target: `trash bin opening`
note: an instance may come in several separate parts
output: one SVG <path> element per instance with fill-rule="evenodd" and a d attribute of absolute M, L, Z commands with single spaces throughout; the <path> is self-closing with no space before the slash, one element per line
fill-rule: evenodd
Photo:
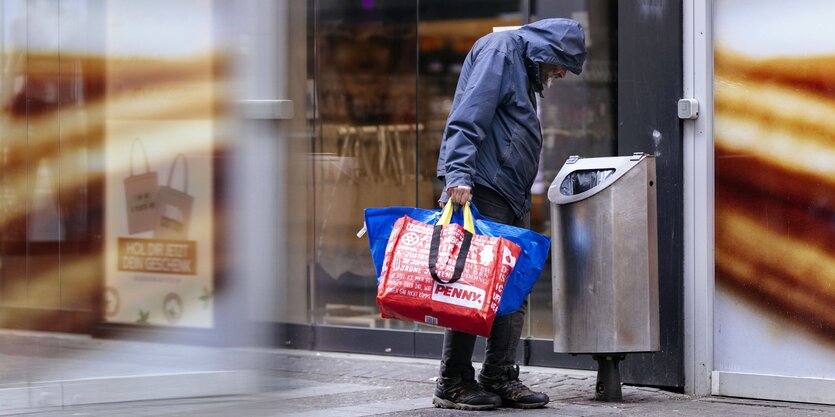
<path fill-rule="evenodd" d="M 603 182 L 615 172 L 615 169 L 597 169 L 595 170 L 579 170 L 570 173 L 565 177 L 560 186 L 560 194 L 567 196 L 576 195 L 582 193 L 591 189 Z"/>

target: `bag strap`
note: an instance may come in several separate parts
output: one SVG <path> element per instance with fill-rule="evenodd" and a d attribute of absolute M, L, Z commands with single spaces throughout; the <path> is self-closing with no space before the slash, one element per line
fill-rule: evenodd
<path fill-rule="evenodd" d="M 464 218 L 464 237 L 457 257 L 453 275 L 448 281 L 444 281 L 437 276 L 436 266 L 443 227 L 449 224 L 451 220 L 453 205 L 452 201 L 448 201 L 444 208 L 440 218 L 434 227 L 430 246 L 429 261 L 429 270 L 433 280 L 441 284 L 451 284 L 459 280 L 463 272 L 474 232 L 474 226 L 472 216 L 470 209 L 469 202 L 465 204 L 463 208 Z"/>
<path fill-rule="evenodd" d="M 474 207 L 471 202 L 467 202 L 462 208 L 464 223 L 463 228 L 473 234 L 475 233 L 474 222 L 474 217 L 472 213 L 472 208 Z M 450 224 L 452 218 L 454 205 L 449 199 L 436 223 L 436 225 L 444 226 Z"/>
<path fill-rule="evenodd" d="M 181 153 L 177 155 L 170 168 L 168 177 L 167 182 L 167 186 L 171 187 L 172 180 L 174 172 L 176 166 L 178 161 L 182 160 L 184 169 L 184 183 L 183 192 L 188 194 L 188 167 L 187 160 L 184 154 Z"/>
<path fill-rule="evenodd" d="M 150 167 L 148 158 L 147 153 L 145 149 L 143 144 L 139 138 L 135 138 L 131 145 L 130 156 L 130 176 L 134 176 L 134 167 L 133 163 L 134 159 L 134 149 L 137 143 L 139 144 L 144 156 L 145 166 L 146 170 L 145 173 L 150 172 Z"/>

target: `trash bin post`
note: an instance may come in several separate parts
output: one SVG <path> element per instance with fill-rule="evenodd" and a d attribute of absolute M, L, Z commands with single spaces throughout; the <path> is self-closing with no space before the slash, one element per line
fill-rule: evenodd
<path fill-rule="evenodd" d="M 625 354 L 615 355 L 592 355 L 592 357 L 598 364 L 598 371 L 595 388 L 595 400 L 607 402 L 618 402 L 623 401 L 621 383 L 621 379 L 618 364 L 625 358 Z"/>

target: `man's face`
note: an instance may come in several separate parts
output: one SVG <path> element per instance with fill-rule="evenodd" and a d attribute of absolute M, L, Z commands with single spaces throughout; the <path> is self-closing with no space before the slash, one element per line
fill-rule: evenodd
<path fill-rule="evenodd" d="M 542 63 L 540 65 L 540 77 L 544 88 L 550 87 L 553 81 L 557 79 L 564 78 L 568 70 L 562 66 L 550 64 Z"/>

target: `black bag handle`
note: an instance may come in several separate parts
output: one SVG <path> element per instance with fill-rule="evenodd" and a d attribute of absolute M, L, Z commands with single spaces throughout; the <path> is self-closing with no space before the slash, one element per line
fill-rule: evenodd
<path fill-rule="evenodd" d="M 433 235 L 430 243 L 429 264 L 429 271 L 434 281 L 441 284 L 452 284 L 460 279 L 464 269 L 470 248 L 473 234 L 468 228 L 472 228 L 472 218 L 470 211 L 469 203 L 465 204 L 463 208 L 465 212 L 465 221 L 464 236 L 457 258 L 453 274 L 451 278 L 446 282 L 439 278 L 436 271 L 436 266 L 443 227 L 449 224 L 452 212 L 452 202 L 448 200 L 440 219 L 433 229 Z"/>
<path fill-rule="evenodd" d="M 441 284 L 452 284 L 460 279 L 464 269 L 469 251 L 473 234 L 468 231 L 464 230 L 464 237 L 457 257 L 453 276 L 446 282 L 439 278 L 436 271 L 436 265 L 441 237 L 441 233 L 444 226 L 437 224 L 434 228 L 431 243 L 429 257 L 429 270 L 433 280 Z"/>

